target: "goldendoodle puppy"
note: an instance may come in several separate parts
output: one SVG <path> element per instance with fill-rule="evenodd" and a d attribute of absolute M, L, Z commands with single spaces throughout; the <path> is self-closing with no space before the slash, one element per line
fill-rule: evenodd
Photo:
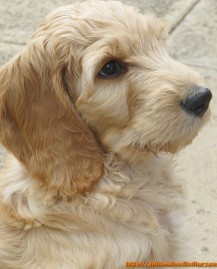
<path fill-rule="evenodd" d="M 181 218 L 182 197 L 183 191 L 180 183 L 172 171 L 172 154 L 189 144 L 209 117 L 208 106 L 212 96 L 199 74 L 172 59 L 167 52 L 166 43 L 166 32 L 164 22 L 151 16 L 144 16 L 133 9 L 118 2 L 100 2 L 80 3 L 58 9 L 47 17 L 35 33 L 23 52 L 14 58 L 0 70 L 0 141 L 11 154 L 7 159 L 0 180 L 0 269 L 104 269 L 125 268 L 126 261 L 161 261 L 178 259 L 181 248 L 181 228 L 185 225 Z"/>

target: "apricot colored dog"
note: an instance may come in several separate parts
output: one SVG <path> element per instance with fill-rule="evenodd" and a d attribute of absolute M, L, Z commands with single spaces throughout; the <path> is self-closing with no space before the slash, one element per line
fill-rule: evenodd
<path fill-rule="evenodd" d="M 0 70 L 0 141 L 10 153 L 0 176 L 0 269 L 104 269 L 125 268 L 125 261 L 170 261 L 180 258 L 179 254 L 186 248 L 183 242 L 181 230 L 185 224 L 181 214 L 183 190 L 177 173 L 173 172 L 172 154 L 189 144 L 207 120 L 210 114 L 208 106 L 212 96 L 199 74 L 168 56 L 166 45 L 166 29 L 163 21 L 152 16 L 144 16 L 133 9 L 118 2 L 100 2 L 82 3 L 57 9 L 46 18 L 28 43 L 24 51 L 9 62 Z"/>

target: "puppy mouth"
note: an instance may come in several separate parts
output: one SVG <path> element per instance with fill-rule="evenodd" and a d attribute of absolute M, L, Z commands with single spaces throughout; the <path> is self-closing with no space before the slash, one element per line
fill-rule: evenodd
<path fill-rule="evenodd" d="M 134 143 L 132 147 L 135 153 L 135 151 L 138 153 L 150 153 L 150 152 L 154 154 L 154 155 L 158 157 L 156 153 L 157 152 L 155 152 L 151 149 L 150 148 L 147 144 L 143 144 L 136 142 L 135 145 Z"/>
<path fill-rule="evenodd" d="M 178 144 L 180 143 L 175 143 L 175 140 L 174 143 L 169 143 L 169 142 L 165 144 L 160 144 L 151 146 L 146 144 L 144 144 L 137 142 L 132 145 L 131 149 L 132 149 L 134 153 L 140 154 L 144 154 L 151 153 L 157 157 L 159 152 L 165 152 L 174 154 L 176 152 L 180 149 L 183 148 Z"/>
<path fill-rule="evenodd" d="M 137 151 L 140 152 L 150 152 L 150 151 L 149 147 L 145 144 L 146 145 L 143 145 L 137 142 L 136 143 L 132 145 L 132 148 Z"/>

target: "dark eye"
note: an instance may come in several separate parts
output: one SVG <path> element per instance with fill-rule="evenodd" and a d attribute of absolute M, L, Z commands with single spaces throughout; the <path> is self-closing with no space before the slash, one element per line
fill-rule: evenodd
<path fill-rule="evenodd" d="M 103 66 L 99 74 L 100 77 L 107 77 L 107 78 L 116 76 L 122 69 L 122 67 L 120 63 L 117 61 L 114 60 L 110 61 Z"/>

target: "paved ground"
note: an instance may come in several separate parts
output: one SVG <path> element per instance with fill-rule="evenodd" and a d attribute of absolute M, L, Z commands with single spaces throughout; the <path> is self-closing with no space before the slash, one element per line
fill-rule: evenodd
<path fill-rule="evenodd" d="M 160 16 L 166 18 L 170 24 L 170 41 L 171 53 L 178 59 L 183 62 L 192 66 L 202 74 L 204 75 L 207 82 L 207 86 L 212 90 L 214 96 L 211 104 L 213 114 L 212 119 L 190 146 L 189 146 L 179 154 L 178 159 L 181 172 L 186 179 L 188 188 L 188 205 L 190 218 L 187 225 L 192 225 L 192 243 L 193 247 L 192 260 L 203 261 L 217 261 L 217 140 L 217 99 L 216 95 L 217 91 L 217 0 L 126 0 L 125 2 L 138 7 L 144 12 L 154 12 Z M 73 2 L 73 0 L 16 0 L 10 1 L 0 0 L 0 65 L 4 64 L 8 59 L 20 50 L 29 38 L 39 22 L 49 11 L 58 6 L 68 4 Z"/>

